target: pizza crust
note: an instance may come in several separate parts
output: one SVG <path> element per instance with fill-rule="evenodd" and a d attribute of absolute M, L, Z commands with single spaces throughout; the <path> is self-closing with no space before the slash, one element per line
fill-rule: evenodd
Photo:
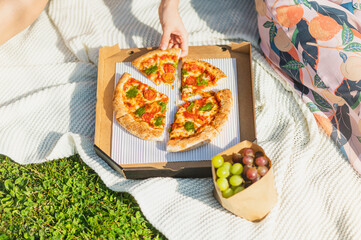
<path fill-rule="evenodd" d="M 215 94 L 215 96 L 220 106 L 219 111 L 219 113 L 225 113 L 228 115 L 231 111 L 233 104 L 233 97 L 230 89 L 222 89 Z"/>
<path fill-rule="evenodd" d="M 115 114 L 115 118 L 117 119 L 127 114 L 127 111 L 125 106 L 122 100 L 122 92 L 123 86 L 130 78 L 131 80 L 131 75 L 128 73 L 124 73 L 118 82 L 115 88 L 113 96 L 113 109 Z"/>
<path fill-rule="evenodd" d="M 122 90 L 123 86 L 132 76 L 128 73 L 124 73 L 121 78 L 118 82 L 114 91 L 113 100 L 113 108 L 117 122 L 126 130 L 132 134 L 142 139 L 153 141 L 164 141 L 164 129 L 159 129 L 151 128 L 146 122 L 136 121 L 130 113 L 128 113 L 127 109 L 124 104 L 122 100 Z"/>
<path fill-rule="evenodd" d="M 218 102 L 220 107 L 219 110 L 215 116 L 213 122 L 212 120 L 212 125 L 219 133 L 222 132 L 223 128 L 228 120 L 228 117 L 231 111 L 233 104 L 233 99 L 231 91 L 228 89 L 225 89 L 218 91 L 215 96 Z"/>
<path fill-rule="evenodd" d="M 204 130 L 199 134 L 188 138 L 180 139 L 169 140 L 167 143 L 167 151 L 170 152 L 177 152 L 191 150 L 199 147 L 203 145 L 207 144 L 214 138 L 218 135 L 218 133 L 214 128 L 210 126 L 206 126 Z"/>
<path fill-rule="evenodd" d="M 132 61 L 133 66 L 135 66 L 139 71 L 141 67 L 141 63 L 146 60 L 150 58 L 152 58 L 156 55 L 171 54 L 171 55 L 176 54 L 178 57 L 178 59 L 181 52 L 181 49 L 179 48 L 170 48 L 172 49 L 162 50 L 154 50 L 147 53 L 139 57 Z"/>
<path fill-rule="evenodd" d="M 139 71 L 141 67 L 141 63 L 146 60 L 150 58 L 152 58 L 159 53 L 160 53 L 161 50 L 155 50 L 153 51 L 147 52 L 147 53 L 139 57 L 132 61 L 133 66 L 137 68 Z"/>
<path fill-rule="evenodd" d="M 134 118 L 129 114 L 127 114 L 115 120 L 126 130 L 136 136 L 140 138 L 145 140 L 156 141 L 163 141 L 164 139 L 164 130 L 151 128 L 146 122 L 142 122 L 134 120 Z"/>
<path fill-rule="evenodd" d="M 188 57 L 184 57 L 186 58 L 183 58 L 183 63 L 187 62 L 188 63 L 192 63 L 203 66 L 206 69 L 212 74 L 215 75 L 217 84 L 219 83 L 217 82 L 224 78 L 228 78 L 227 77 L 223 71 L 216 67 L 205 61 L 199 60 L 192 58 Z"/>
<path fill-rule="evenodd" d="M 214 138 L 220 134 L 227 121 L 233 105 L 233 99 L 231 91 L 228 89 L 223 89 L 216 93 L 215 96 L 220 106 L 218 111 L 215 115 L 213 120 L 210 125 L 206 126 L 204 130 L 200 134 L 186 138 L 180 139 L 169 140 L 167 143 L 167 151 L 172 152 L 177 152 L 191 150 L 197 148 L 201 146 L 209 143 Z"/>

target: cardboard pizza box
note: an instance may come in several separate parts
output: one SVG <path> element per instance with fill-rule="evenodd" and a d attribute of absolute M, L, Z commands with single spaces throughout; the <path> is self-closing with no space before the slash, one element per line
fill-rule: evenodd
<path fill-rule="evenodd" d="M 152 177 L 190 177 L 195 178 L 212 176 L 211 165 L 210 159 L 205 159 L 201 161 L 189 161 L 167 162 L 168 161 L 154 163 L 124 164 L 119 164 L 111 158 L 112 149 L 112 131 L 113 119 L 112 100 L 115 83 L 116 62 L 130 62 L 143 54 L 157 48 L 143 48 L 121 49 L 116 45 L 109 47 L 104 47 L 99 50 L 97 93 L 96 116 L 94 147 L 96 153 L 114 169 L 130 179 L 140 179 Z M 236 58 L 238 98 L 233 101 L 238 101 L 240 141 L 246 140 L 255 141 L 256 137 L 254 102 L 251 57 L 251 45 L 247 42 L 229 44 L 227 45 L 198 46 L 189 46 L 189 56 L 197 59 L 218 58 Z"/>

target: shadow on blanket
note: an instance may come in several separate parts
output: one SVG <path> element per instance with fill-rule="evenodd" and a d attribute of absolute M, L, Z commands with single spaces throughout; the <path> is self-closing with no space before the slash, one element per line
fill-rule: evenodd
<path fill-rule="evenodd" d="M 132 1 L 124 1 L 127 3 L 121 4 L 117 4 L 115 7 L 106 1 L 103 3 L 108 7 L 113 19 L 114 25 L 117 29 L 124 34 L 126 42 L 128 43 L 130 48 L 139 47 L 139 43 L 134 42 L 134 37 L 139 37 L 142 41 L 142 45 L 145 47 L 154 46 L 154 43 L 160 43 L 161 35 L 158 31 L 151 27 L 139 21 L 132 13 Z M 144 36 L 149 36 L 148 38 L 144 38 Z M 119 46 L 122 48 L 123 46 Z"/>
<path fill-rule="evenodd" d="M 258 48 L 258 40 L 259 38 L 257 26 L 257 14 L 255 6 L 255 1 L 250 0 L 232 1 L 213 1 L 211 6 L 204 7 L 204 1 L 191 0 L 191 4 L 197 14 L 199 18 L 205 21 L 208 27 L 224 35 L 227 40 L 239 42 L 241 37 L 245 41 L 252 43 L 254 47 Z M 242 27 L 242 32 L 234 32 L 233 27 L 240 23 L 245 23 Z M 246 11 L 242 9 L 247 8 Z"/>

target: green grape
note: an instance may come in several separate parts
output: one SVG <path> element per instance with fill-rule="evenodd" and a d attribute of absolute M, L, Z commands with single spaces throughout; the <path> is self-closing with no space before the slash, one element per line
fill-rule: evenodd
<path fill-rule="evenodd" d="M 211 159 L 213 160 L 211 160 L 214 167 L 217 168 L 221 167 L 224 162 L 224 160 L 222 156 L 218 155 L 215 156 Z"/>
<path fill-rule="evenodd" d="M 231 170 L 230 169 L 231 174 L 236 175 L 240 175 L 243 171 L 243 165 L 239 163 L 236 163 L 232 165 Z"/>
<path fill-rule="evenodd" d="M 233 190 L 230 188 L 227 189 L 223 191 L 222 192 L 222 196 L 225 198 L 227 198 L 233 195 Z"/>
<path fill-rule="evenodd" d="M 238 186 L 242 184 L 243 182 L 243 178 L 239 175 L 234 175 L 230 177 L 229 182 L 232 186 Z"/>
<path fill-rule="evenodd" d="M 244 186 L 240 186 L 236 187 L 233 189 L 234 193 L 235 194 L 244 190 L 245 189 Z"/>
<path fill-rule="evenodd" d="M 225 168 L 222 164 L 222 167 L 218 168 L 216 173 L 219 178 L 226 178 L 230 175 L 229 168 L 228 170 L 226 166 Z"/>
<path fill-rule="evenodd" d="M 218 178 L 216 182 L 217 182 L 217 184 L 219 187 L 221 191 L 223 191 L 229 188 L 228 180 L 225 178 Z"/>
<path fill-rule="evenodd" d="M 232 164 L 229 162 L 224 162 L 222 166 L 222 167 L 226 167 L 228 170 L 229 171 L 230 171 Z"/>

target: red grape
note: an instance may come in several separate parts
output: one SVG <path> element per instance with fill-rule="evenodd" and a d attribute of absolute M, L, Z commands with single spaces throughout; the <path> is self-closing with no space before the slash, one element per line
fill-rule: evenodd
<path fill-rule="evenodd" d="M 255 156 L 254 153 L 253 149 L 249 148 L 245 148 L 243 151 L 244 156 L 249 156 L 254 157 Z"/>
<path fill-rule="evenodd" d="M 248 170 L 248 169 L 253 167 L 253 165 L 244 165 L 243 171 L 243 175 L 246 176 L 246 174 Z"/>
<path fill-rule="evenodd" d="M 250 156 L 244 156 L 242 160 L 243 162 L 243 164 L 248 165 L 249 165 L 253 164 L 254 160 L 254 158 Z"/>
<path fill-rule="evenodd" d="M 257 178 L 257 169 L 254 167 L 250 168 L 249 168 L 246 173 L 247 178 L 251 180 L 253 180 Z"/>
<path fill-rule="evenodd" d="M 258 173 L 256 177 L 256 178 L 252 180 L 252 183 L 254 183 L 261 179 L 261 177 Z"/>
<path fill-rule="evenodd" d="M 264 176 L 268 171 L 268 168 L 265 166 L 258 166 L 257 171 L 260 176 Z"/>
<path fill-rule="evenodd" d="M 261 156 L 257 158 L 256 159 L 255 161 L 258 166 L 264 166 L 268 164 L 268 160 L 265 158 L 267 157 Z"/>
<path fill-rule="evenodd" d="M 242 155 L 239 153 L 233 153 L 232 158 L 233 163 L 241 163 L 242 161 Z"/>

